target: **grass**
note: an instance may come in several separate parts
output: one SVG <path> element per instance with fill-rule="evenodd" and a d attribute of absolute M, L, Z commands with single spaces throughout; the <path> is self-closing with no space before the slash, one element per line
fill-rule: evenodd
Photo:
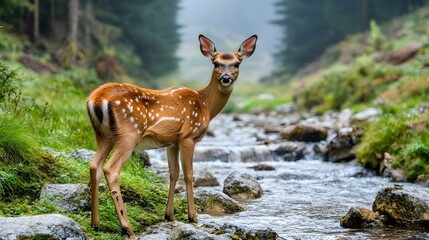
<path fill-rule="evenodd" d="M 62 157 L 55 157 L 43 150 L 42 146 L 50 147 L 56 150 L 68 153 L 77 148 L 95 149 L 95 141 L 93 131 L 87 116 L 85 108 L 85 100 L 89 92 L 101 83 L 94 71 L 75 67 L 50 75 L 39 74 L 20 66 L 15 60 L 22 48 L 1 43 L 0 48 L 0 55 L 9 56 L 14 55 L 8 62 L 0 62 L 0 216 L 11 216 L 32 215 L 50 213 L 60 213 L 68 216 L 75 220 L 82 228 L 88 237 L 98 239 L 122 239 L 119 224 L 108 189 L 100 189 L 100 210 L 101 232 L 94 231 L 89 223 L 90 211 L 73 212 L 64 212 L 49 201 L 39 201 L 41 187 L 46 183 L 82 183 L 87 184 L 89 180 L 89 163 L 82 160 L 75 160 Z M 158 176 L 142 166 L 136 158 L 131 158 L 125 165 L 120 178 L 124 199 L 130 220 L 136 233 L 141 233 L 148 226 L 163 220 L 167 199 L 167 188 Z M 186 201 L 178 198 L 175 202 L 176 219 L 184 221 L 186 217 Z M 5 39 L 3 35 L 0 31 L 0 39 Z M 103 178 L 101 183 L 106 184 Z M 8 45 L 7 49 L 1 48 Z"/>

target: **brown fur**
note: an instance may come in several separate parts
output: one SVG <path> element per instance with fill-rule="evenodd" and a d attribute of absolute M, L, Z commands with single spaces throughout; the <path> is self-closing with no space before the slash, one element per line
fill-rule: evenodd
<path fill-rule="evenodd" d="M 167 220 L 174 220 L 173 202 L 175 186 L 179 173 L 179 152 L 182 152 L 182 165 L 186 186 L 188 202 L 188 216 L 191 222 L 198 222 L 194 204 L 192 180 L 193 180 L 193 156 L 195 144 L 204 136 L 207 131 L 210 120 L 220 112 L 227 102 L 232 91 L 234 83 L 238 76 L 238 69 L 236 64 L 240 63 L 244 57 L 248 57 L 253 53 L 256 42 L 256 35 L 243 42 L 238 52 L 232 53 L 218 53 L 213 43 L 208 39 L 200 35 L 200 48 L 203 55 L 211 57 L 212 62 L 216 62 L 219 66 L 214 68 L 210 82 L 207 87 L 197 91 L 186 87 L 175 87 L 163 90 L 154 90 L 141 88 L 130 84 L 108 83 L 101 86 L 90 94 L 87 101 L 88 113 L 96 135 L 97 145 L 97 152 L 90 166 L 90 186 L 92 191 L 91 222 L 95 227 L 99 227 L 98 200 L 98 189 L 103 169 L 109 187 L 118 218 L 124 233 L 134 239 L 134 234 L 125 209 L 119 186 L 119 175 L 123 165 L 137 146 L 147 149 L 166 147 L 170 173 L 170 184 L 166 215 Z M 221 84 L 220 79 L 226 74 L 232 78 L 232 84 L 227 86 Z M 112 156 L 104 168 L 103 164 L 109 153 L 114 148 Z M 242 46 L 246 46 L 245 50 Z"/>

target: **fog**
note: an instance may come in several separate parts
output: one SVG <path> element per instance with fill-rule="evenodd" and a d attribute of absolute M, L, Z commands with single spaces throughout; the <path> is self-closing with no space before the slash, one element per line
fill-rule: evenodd
<path fill-rule="evenodd" d="M 178 52 L 178 57 L 181 59 L 180 64 L 180 74 L 183 81 L 204 81 L 204 83 L 209 79 L 212 66 L 209 59 L 205 58 L 201 53 L 199 49 L 198 35 L 202 34 L 211 39 L 216 45 L 217 50 L 222 51 L 236 51 L 241 43 L 253 34 L 258 34 L 258 41 L 256 50 L 253 56 L 249 59 L 245 59 L 241 67 L 239 82 L 256 81 L 262 77 L 270 74 L 274 67 L 273 55 L 280 46 L 281 30 L 271 22 L 279 17 L 275 13 L 275 8 L 274 4 L 277 0 L 226 0 L 208 1 L 194 0 L 181 0 L 178 16 L 178 22 L 180 26 L 181 43 Z"/>

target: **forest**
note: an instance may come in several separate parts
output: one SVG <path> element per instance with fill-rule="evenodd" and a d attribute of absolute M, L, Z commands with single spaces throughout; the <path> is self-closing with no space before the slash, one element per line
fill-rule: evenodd
<path fill-rule="evenodd" d="M 85 107 L 88 95 L 99 86 L 108 82 L 128 83 L 151 89 L 162 89 L 178 84 L 196 89 L 206 84 L 211 73 L 200 65 L 213 69 L 212 62 L 200 54 L 198 34 L 206 34 L 222 49 L 237 50 L 241 42 L 253 34 L 259 35 L 255 53 L 240 65 L 240 76 L 230 100 L 196 149 L 195 173 L 202 168 L 223 181 L 232 170 L 248 173 L 259 181 L 264 191 L 260 199 L 241 202 L 246 210 L 239 214 L 221 213 L 203 217 L 203 223 L 232 221 L 233 225 L 212 230 L 207 236 L 227 234 L 230 239 L 253 239 L 255 231 L 237 226 L 254 226 L 273 227 L 280 237 L 298 239 L 331 239 L 332 235 L 349 239 L 390 237 L 395 240 L 407 235 L 422 239 L 428 238 L 427 229 L 369 231 L 364 229 L 349 231 L 337 224 L 344 211 L 352 204 L 363 203 L 370 205 L 369 195 L 376 194 L 377 187 L 394 185 L 391 181 L 401 181 L 393 189 L 405 187 L 427 188 L 429 181 L 429 0 L 268 0 L 261 10 L 243 0 L 228 4 L 223 1 L 202 7 L 193 0 L 132 0 L 124 1 L 102 0 L 0 0 L 0 222 L 8 218 L 58 213 L 74 220 L 88 239 L 123 239 L 113 203 L 103 178 L 100 188 L 100 229 L 94 229 L 89 222 L 91 213 L 87 208 L 76 211 L 65 210 L 49 200 L 39 198 L 46 184 L 75 184 L 88 185 L 90 162 L 96 149 L 96 140 Z M 152 152 L 135 151 L 121 172 L 121 187 L 130 221 L 136 234 L 150 234 L 155 224 L 163 224 L 168 192 L 168 169 L 165 155 Z M 197 229 L 199 235 L 208 228 L 187 223 L 187 198 L 175 197 L 174 204 L 175 221 Z M 300 134 L 310 128 L 319 132 L 308 134 L 309 138 L 290 138 L 290 131 Z M 90 153 L 91 159 L 74 155 L 82 150 Z M 183 70 L 196 76 L 188 80 L 182 74 Z M 188 23 L 184 12 L 193 17 L 194 25 Z M 173 223 L 165 223 L 170 230 L 178 226 Z M 207 205 L 202 204 L 196 208 L 202 212 Z M 342 152 L 330 156 L 332 149 Z M 277 32 L 262 31 L 272 27 Z M 184 191 L 183 186 L 178 186 L 177 192 Z M 146 165 L 149 157 L 153 166 Z"/>

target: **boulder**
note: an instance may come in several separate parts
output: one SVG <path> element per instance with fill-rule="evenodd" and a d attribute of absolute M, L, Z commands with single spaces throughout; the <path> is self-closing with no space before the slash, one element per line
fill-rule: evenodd
<path fill-rule="evenodd" d="M 383 161 L 380 162 L 379 173 L 380 175 L 391 179 L 391 181 L 396 182 L 404 182 L 407 180 L 405 175 L 402 169 L 394 169 L 392 165 L 393 161 L 393 158 L 389 153 L 385 152 Z"/>
<path fill-rule="evenodd" d="M 418 228 L 429 229 L 429 204 L 426 202 L 429 198 L 429 189 L 420 189 L 409 187 L 405 189 L 399 186 L 386 188 L 378 192 L 372 207 L 372 210 L 384 216 L 387 224 L 399 227 Z"/>
<path fill-rule="evenodd" d="M 365 208 L 351 208 L 346 215 L 341 218 L 340 221 L 340 225 L 345 228 L 353 228 L 357 229 L 368 228 L 380 228 L 384 227 L 383 220 L 383 218 L 377 213 Z"/>
<path fill-rule="evenodd" d="M 233 225 L 231 224 L 225 223 L 222 225 L 214 223 L 203 224 L 202 229 L 204 229 L 208 232 L 218 235 L 217 237 L 223 237 L 228 236 L 227 240 L 228 239 L 250 239 L 271 240 L 282 239 L 279 235 L 270 228 L 264 229 L 253 229 L 245 227 Z M 224 239 L 222 238 L 215 238 L 218 239 Z"/>
<path fill-rule="evenodd" d="M 275 167 L 272 166 L 267 164 L 259 164 L 251 167 L 247 167 L 250 169 L 254 169 L 256 171 L 271 171 L 275 170 Z"/>
<path fill-rule="evenodd" d="M 285 129 L 281 130 L 279 134 L 280 138 L 291 141 L 315 142 L 318 142 L 326 139 L 328 134 L 328 132 L 326 128 L 322 126 L 316 125 L 312 125 L 308 124 L 298 123 L 298 124 L 286 127 Z"/>
<path fill-rule="evenodd" d="M 249 162 L 270 161 L 274 160 L 268 147 L 264 145 L 256 145 L 252 146 L 243 146 L 231 147 L 209 146 L 200 146 L 195 149 L 194 156 L 194 161 L 197 162 L 220 161 L 225 162 Z"/>
<path fill-rule="evenodd" d="M 77 223 L 72 219 L 59 214 L 48 214 L 44 215 L 15 217 L 0 217 L 0 239 L 16 240 L 23 239 L 49 239 L 72 240 L 85 240 L 86 238 L 83 232 Z"/>
<path fill-rule="evenodd" d="M 206 213 L 214 215 L 229 214 L 243 211 L 244 209 L 238 202 L 225 194 L 219 191 L 210 189 L 211 190 L 201 189 L 196 189 L 194 193 L 195 204 L 199 207 L 202 213 Z M 179 195 L 179 197 L 185 198 L 185 194 L 183 193 Z"/>
<path fill-rule="evenodd" d="M 217 186 L 221 185 L 220 184 L 211 172 L 207 170 L 202 170 L 200 171 L 195 171 L 194 176 L 194 182 L 193 186 L 196 187 L 216 186 Z"/>
<path fill-rule="evenodd" d="M 282 142 L 282 143 L 270 145 L 269 148 L 272 151 L 273 155 L 282 160 L 287 161 L 296 161 L 301 159 L 304 158 L 304 154 L 305 146 L 303 143 L 295 142 Z"/>
<path fill-rule="evenodd" d="M 262 197 L 262 190 L 260 185 L 257 180 L 248 174 L 242 174 L 238 172 L 233 172 L 225 179 L 224 183 L 223 192 L 229 196 L 237 200 L 247 200 Z"/>
<path fill-rule="evenodd" d="M 84 184 L 45 184 L 42 188 L 40 198 L 40 200 L 47 200 L 55 204 L 59 208 L 65 211 L 72 211 L 89 210 L 90 206 L 90 191 L 88 186 Z"/>
<path fill-rule="evenodd" d="M 372 120 L 372 119 L 380 114 L 381 114 L 381 110 L 376 108 L 368 108 L 367 110 L 354 114 L 351 119 L 352 123 L 357 123 L 366 122 Z"/>
<path fill-rule="evenodd" d="M 324 158 L 326 161 L 337 162 L 342 162 L 351 160 L 356 157 L 355 153 L 353 150 L 354 146 L 358 143 L 358 140 L 362 134 L 358 132 L 360 131 L 356 131 L 352 128 L 348 127 L 339 129 L 335 137 L 330 140 L 327 144 L 325 149 L 323 152 Z"/>
<path fill-rule="evenodd" d="M 73 159 L 81 159 L 88 162 L 92 161 L 96 153 L 96 152 L 91 150 L 85 149 L 77 149 L 73 151 L 70 156 Z"/>
<path fill-rule="evenodd" d="M 174 239 L 181 240 L 179 239 L 194 240 L 213 240 L 218 239 L 215 235 L 211 234 L 189 224 L 188 224 L 177 222 L 175 227 L 172 229 L 171 234 L 169 239 Z"/>

